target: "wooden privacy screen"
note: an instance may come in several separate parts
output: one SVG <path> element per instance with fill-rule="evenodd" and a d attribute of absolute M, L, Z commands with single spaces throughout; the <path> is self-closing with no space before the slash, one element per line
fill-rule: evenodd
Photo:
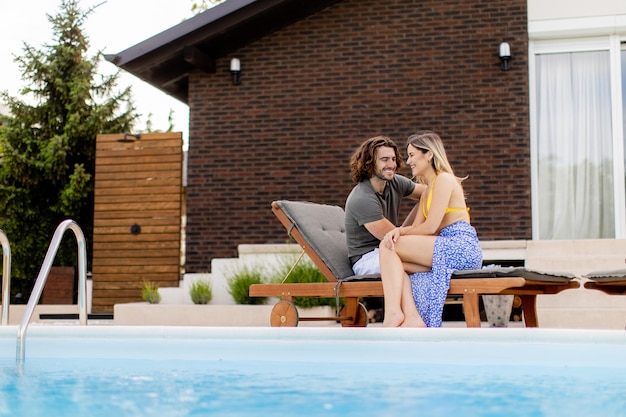
<path fill-rule="evenodd" d="M 124 134 L 98 135 L 96 144 L 95 197 L 93 247 L 93 278 L 92 313 L 112 313 L 114 304 L 142 301 L 141 294 L 145 280 L 163 287 L 179 285 L 181 262 L 182 161 L 182 133 L 151 133 L 141 135 L 140 139 L 133 142 L 119 142 Z"/>

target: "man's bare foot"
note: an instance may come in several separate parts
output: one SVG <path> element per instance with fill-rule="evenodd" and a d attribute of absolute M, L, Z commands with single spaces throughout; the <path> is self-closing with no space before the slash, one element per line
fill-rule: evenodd
<path fill-rule="evenodd" d="M 389 314 L 385 313 L 384 319 L 383 322 L 383 327 L 399 327 L 403 323 L 405 318 L 403 313 L 401 312 L 397 312 L 399 313 Z"/>

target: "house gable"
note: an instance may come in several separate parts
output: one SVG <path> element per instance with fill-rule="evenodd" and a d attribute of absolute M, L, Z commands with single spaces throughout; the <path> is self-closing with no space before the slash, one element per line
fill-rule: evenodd
<path fill-rule="evenodd" d="M 189 74 L 198 71 L 211 74 L 215 72 L 215 61 L 248 44 L 341 0 L 274 0 L 268 1 L 246 0 L 229 0 L 125 50 L 115 54 L 104 54 L 107 60 L 122 68 L 183 102 L 188 103 L 188 90 Z"/>

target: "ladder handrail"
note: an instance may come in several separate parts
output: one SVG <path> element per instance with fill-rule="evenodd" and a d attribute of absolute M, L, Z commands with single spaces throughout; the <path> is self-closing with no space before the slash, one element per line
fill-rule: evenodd
<path fill-rule="evenodd" d="M 1 325 L 8 325 L 9 313 L 11 284 L 10 280 L 11 270 L 11 253 L 9 241 L 5 233 L 0 229 L 0 244 L 2 245 L 3 253 L 2 282 L 2 318 Z"/>
<path fill-rule="evenodd" d="M 38 303 L 43 291 L 43 289 L 62 239 L 65 232 L 69 229 L 73 231 L 77 240 L 78 256 L 78 295 L 79 321 L 81 325 L 87 325 L 86 290 L 86 247 L 84 235 L 77 223 L 70 219 L 68 219 L 59 224 L 54 234 L 28 302 L 27 306 L 19 326 L 17 340 L 17 358 L 18 362 L 23 362 L 25 355 L 25 337 L 28 325 L 32 317 L 35 308 Z"/>

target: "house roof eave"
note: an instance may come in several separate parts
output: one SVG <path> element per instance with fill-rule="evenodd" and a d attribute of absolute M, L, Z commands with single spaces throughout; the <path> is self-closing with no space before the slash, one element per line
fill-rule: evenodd
<path fill-rule="evenodd" d="M 215 73 L 215 61 L 240 48 L 341 0 L 228 0 L 181 23 L 116 54 L 105 54 L 105 59 L 187 104 L 188 97 L 188 77 L 191 72 L 200 71 L 207 73 Z"/>

